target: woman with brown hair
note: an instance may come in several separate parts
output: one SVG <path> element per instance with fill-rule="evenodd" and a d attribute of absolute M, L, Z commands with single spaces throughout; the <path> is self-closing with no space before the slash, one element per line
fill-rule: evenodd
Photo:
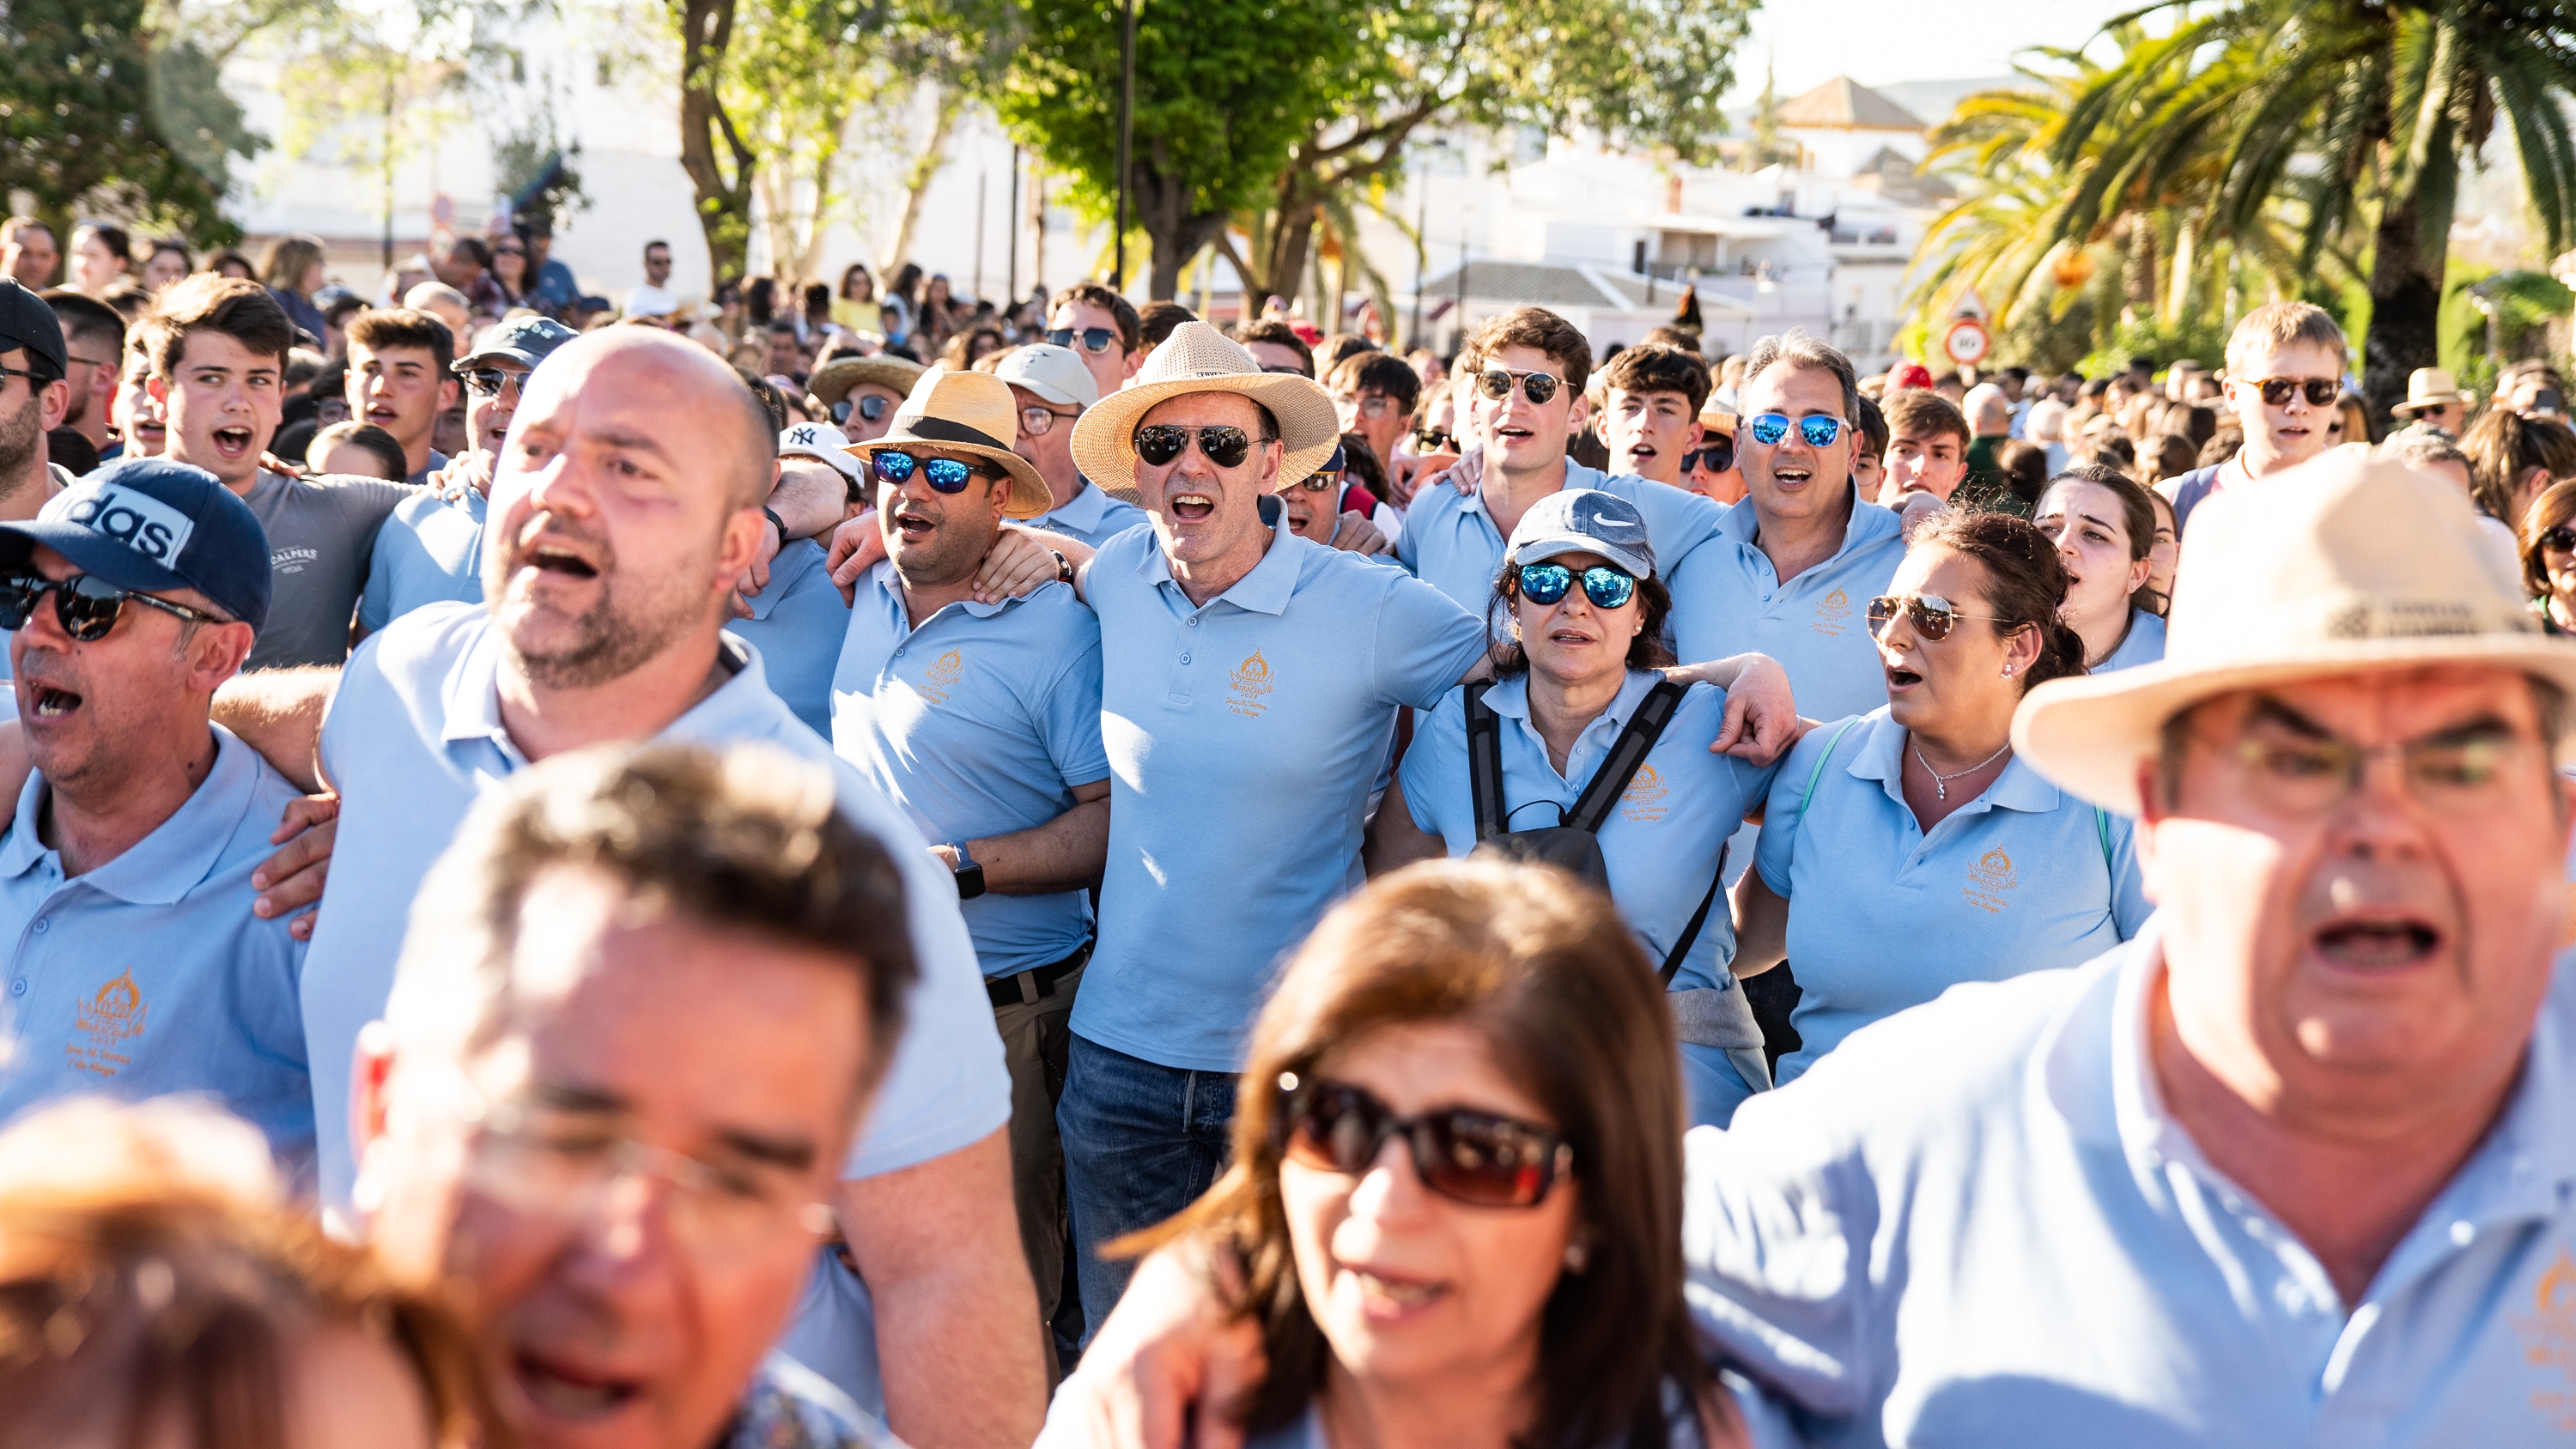
<path fill-rule="evenodd" d="M 2523 521 L 2519 556 L 2523 585 L 2545 633 L 2576 636 L 2576 479 L 2552 484 L 2533 501 Z"/>
<path fill-rule="evenodd" d="M 313 337 L 317 345 L 327 332 L 327 324 L 312 298 L 327 280 L 324 249 L 318 239 L 302 235 L 288 235 L 271 242 L 264 255 L 259 278 L 295 324 Z"/>
<path fill-rule="evenodd" d="M 1233 1165 L 1209 1192 L 1173 1223 L 1120 1245 L 1133 1251 L 1180 1240 L 1214 1244 L 1241 1265 L 1232 1310 L 1258 1327 L 1267 1367 L 1263 1381 L 1227 1411 L 1250 1432 L 1253 1449 L 1412 1444 L 1642 1449 L 1788 1442 L 1786 1424 L 1746 1386 L 1718 1383 L 1705 1365 L 1684 1305 L 1680 1230 L 1683 1106 L 1672 1028 L 1651 970 L 1609 902 L 1552 869 L 1487 862 L 1435 862 L 1384 878 L 1328 915 L 1292 960 L 1254 1028 L 1233 1130 Z M 1077 1442 L 1080 1430 L 1061 1424 L 1045 1443 Z"/>
<path fill-rule="evenodd" d="M 2162 617 L 2146 608 L 2141 596 L 2151 576 L 2157 517 L 2152 494 L 2118 471 L 2087 464 L 2065 470 L 2050 481 L 2039 503 L 2035 525 L 2057 545 L 2069 581 L 2060 617 L 2083 640 L 2087 672 L 2101 672 L 2154 662 L 2163 657 L 2165 630 Z"/>
<path fill-rule="evenodd" d="M 280 1201 L 258 1133 L 212 1109 L 168 1098 L 131 1106 L 77 1098 L 29 1114 L 0 1136 L 0 1449 L 49 1449 L 68 1444 L 150 1444 L 159 1449 L 488 1449 L 505 1443 L 470 1340 L 443 1306 L 393 1286 L 363 1250 L 332 1241 Z"/>
<path fill-rule="evenodd" d="M 1861 1026 L 1936 997 L 1953 984 L 2081 964 L 2133 936 L 2149 914 L 2133 846 L 2134 823 L 2087 805 L 2035 774 L 2011 749 L 2011 721 L 2027 690 L 2046 680 L 2085 673 L 2086 642 L 2061 618 L 2070 585 L 2058 547 L 2033 524 L 1994 512 L 1944 514 L 1915 535 L 1884 596 L 1869 602 L 1866 613 L 1886 675 L 1890 704 L 1869 714 L 1809 731 L 1771 784 L 1755 864 L 1735 889 L 1738 978 L 1793 958 L 1801 997 L 1791 1019 L 1804 1044 L 1778 1064 L 1784 1087 Z"/>
<path fill-rule="evenodd" d="M 2473 498 L 2482 512 L 2511 530 L 2525 517 L 2533 500 L 2552 483 L 2576 476 L 2576 432 L 2555 419 L 2525 417 L 2506 408 L 2494 407 L 2481 414 L 2460 440 L 2460 447 L 2471 462 Z"/>

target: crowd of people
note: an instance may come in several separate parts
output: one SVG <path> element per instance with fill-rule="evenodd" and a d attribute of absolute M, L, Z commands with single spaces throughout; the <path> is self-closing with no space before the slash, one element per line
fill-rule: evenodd
<path fill-rule="evenodd" d="M 2332 316 L 2290 301 L 2242 317 L 2219 367 L 2143 358 L 2109 378 L 1879 372 L 1794 329 L 1713 361 L 1685 331 L 1607 349 L 1537 306 L 1485 319 L 1445 358 L 1265 312 L 1224 326 L 1087 281 L 1006 311 L 961 305 L 939 277 L 730 284 L 693 315 L 657 241 L 622 308 L 590 308 L 528 231 L 437 246 L 372 304 L 333 294 L 318 247 L 288 237 L 251 276 L 16 220 L 1 241 L 0 624 L 10 630 L 0 877 L 0 1442 L 637 1445 L 1545 1445 L 2549 1443 L 2576 1425 L 2576 979 L 2560 972 L 2574 786 L 2556 772 L 2576 652 L 2576 452 L 2555 373 L 2518 369 L 2485 405 L 2429 370 L 2379 437 Z"/>

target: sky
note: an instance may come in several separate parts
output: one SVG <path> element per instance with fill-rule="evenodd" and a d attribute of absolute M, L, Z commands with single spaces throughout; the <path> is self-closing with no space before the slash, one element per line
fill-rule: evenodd
<path fill-rule="evenodd" d="M 2135 7 L 2139 0 L 1853 0 L 1771 0 L 1753 13 L 1750 40 L 1739 53 L 1730 105 L 1749 103 L 1761 88 L 1766 61 L 1775 68 L 1779 96 L 1785 99 L 1843 73 L 1867 85 L 1896 81 L 1999 77 L 2010 73 L 2014 54 L 2033 45 L 2076 46 L 2091 38 L 2107 18 Z"/>

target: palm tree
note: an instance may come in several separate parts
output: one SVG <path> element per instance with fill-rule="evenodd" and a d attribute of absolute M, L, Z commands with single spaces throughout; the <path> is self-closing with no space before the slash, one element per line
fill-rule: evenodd
<path fill-rule="evenodd" d="M 2479 158 L 2500 117 L 2509 128 L 2531 202 L 2554 254 L 2576 233 L 2576 144 L 2561 104 L 2576 88 L 2576 20 L 2556 3 L 2507 5 L 2488 0 L 2239 0 L 2214 8 L 2194 0 L 2157 0 L 2114 25 L 2168 11 L 2174 19 L 2167 35 L 2128 46 L 2119 61 L 2087 79 L 2055 140 L 2052 159 L 2067 168 L 2090 156 L 2092 169 L 2062 214 L 2058 235 L 2083 235 L 2139 188 L 2160 189 L 2180 170 L 2217 158 L 2208 234 L 2241 237 L 2286 199 L 2302 217 L 2302 262 L 2312 266 L 2337 242 L 2369 241 L 2365 393 L 2376 413 L 2401 400 L 2409 371 L 2436 363 L 2448 233 L 2462 166 Z"/>

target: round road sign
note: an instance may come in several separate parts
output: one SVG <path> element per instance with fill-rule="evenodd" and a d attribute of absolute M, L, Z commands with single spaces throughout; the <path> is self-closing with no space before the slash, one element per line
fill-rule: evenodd
<path fill-rule="evenodd" d="M 1983 322 L 1975 317 L 1961 317 L 1951 323 L 1943 337 L 1944 351 L 1951 360 L 1962 365 L 1973 365 L 1983 360 L 1991 348 L 1991 338 Z"/>

